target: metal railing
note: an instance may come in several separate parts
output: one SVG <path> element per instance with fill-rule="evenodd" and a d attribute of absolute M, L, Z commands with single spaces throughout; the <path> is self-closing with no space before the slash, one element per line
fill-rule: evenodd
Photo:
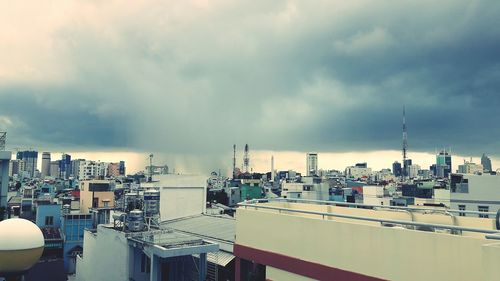
<path fill-rule="evenodd" d="M 473 214 L 490 215 L 495 216 L 497 212 L 487 212 L 464 210 L 448 209 L 445 207 L 428 208 L 422 207 L 408 207 L 398 206 L 378 205 L 374 205 L 358 203 L 340 202 L 336 201 L 316 200 L 309 199 L 291 198 L 272 198 L 267 201 L 283 201 L 288 202 L 309 203 L 313 203 L 325 205 L 343 206 L 344 207 L 346 206 L 362 208 L 374 208 L 391 209 L 413 211 L 427 211 L 440 212 L 438 211 L 453 213 Z"/>
<path fill-rule="evenodd" d="M 280 213 L 285 212 L 305 214 L 316 215 L 320 216 L 324 219 L 326 217 L 333 217 L 356 220 L 365 221 L 375 222 L 398 225 L 410 226 L 428 228 L 439 229 L 443 229 L 453 231 L 457 231 L 461 233 L 462 231 L 479 233 L 488 234 L 499 234 L 500 236 L 500 231 L 496 230 L 465 227 L 452 225 L 438 224 L 427 223 L 411 221 L 368 217 L 335 213 L 321 212 L 316 211 L 300 210 L 295 209 L 263 205 L 256 202 L 249 201 L 240 203 L 238 205 L 247 209 L 247 208 L 264 209 L 277 211 Z"/>

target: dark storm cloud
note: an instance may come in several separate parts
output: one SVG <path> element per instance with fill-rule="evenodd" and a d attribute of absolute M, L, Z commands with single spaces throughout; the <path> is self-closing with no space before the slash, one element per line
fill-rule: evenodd
<path fill-rule="evenodd" d="M 31 145 L 56 143 L 70 147 L 108 148 L 156 151 L 171 153 L 217 153 L 230 150 L 233 143 L 250 143 L 254 149 L 345 151 L 396 149 L 400 147 L 402 106 L 406 103 L 410 148 L 419 151 L 432 151 L 436 148 L 452 146 L 457 153 L 478 154 L 484 151 L 500 156 L 500 131 L 495 129 L 500 122 L 498 111 L 500 104 L 500 30 L 496 28 L 500 14 L 500 4 L 474 1 L 401 1 L 273 2 L 260 2 L 213 2 L 202 8 L 189 4 L 157 3 L 126 9 L 103 3 L 95 9 L 103 11 L 73 19 L 49 33 L 54 49 L 69 72 L 59 83 L 0 83 L 0 124 L 9 130 L 11 141 Z"/>

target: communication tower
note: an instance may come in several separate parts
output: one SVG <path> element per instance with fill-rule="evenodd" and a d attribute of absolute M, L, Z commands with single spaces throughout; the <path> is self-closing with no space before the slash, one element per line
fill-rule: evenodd
<path fill-rule="evenodd" d="M 244 153 L 244 157 L 243 161 L 244 163 L 244 167 L 245 173 L 248 173 L 249 171 L 249 166 L 250 162 L 249 155 L 249 147 L 247 143 L 245 146 Z"/>

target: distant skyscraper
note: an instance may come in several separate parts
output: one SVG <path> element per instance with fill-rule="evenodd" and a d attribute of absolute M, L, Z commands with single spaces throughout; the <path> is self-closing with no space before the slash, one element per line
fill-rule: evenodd
<path fill-rule="evenodd" d="M 124 176 L 125 176 L 126 170 L 125 165 L 125 161 L 120 161 L 119 164 L 119 175 Z"/>
<path fill-rule="evenodd" d="M 15 175 L 19 176 L 20 175 L 25 171 L 25 164 L 23 160 L 11 160 L 10 163 L 9 172 L 9 176 L 13 177 Z"/>
<path fill-rule="evenodd" d="M 17 153 L 17 159 L 19 160 L 23 160 L 25 163 L 25 171 L 28 173 L 29 177 L 33 177 L 37 168 L 38 151 L 20 151 L 18 152 Z"/>
<path fill-rule="evenodd" d="M 441 178 L 447 178 L 448 176 L 451 172 L 452 165 L 451 154 L 450 154 L 445 150 L 443 150 L 436 155 L 436 177 Z"/>
<path fill-rule="evenodd" d="M 109 163 L 109 165 L 107 167 L 107 177 L 111 177 L 114 178 L 125 175 L 125 162 L 123 161 L 119 161 L 121 162 L 113 163 Z"/>
<path fill-rule="evenodd" d="M 43 152 L 42 155 L 42 161 L 41 172 L 42 178 L 45 177 L 50 176 L 50 168 L 51 156 L 50 152 Z"/>
<path fill-rule="evenodd" d="M 481 165 L 483 166 L 484 172 L 488 172 L 492 171 L 492 167 L 491 160 L 486 154 L 483 154 L 481 158 Z"/>
<path fill-rule="evenodd" d="M 306 172 L 307 176 L 310 176 L 317 175 L 318 169 L 318 154 L 315 152 L 309 152 L 308 154 L 307 152 L 306 163 L 306 167 L 307 171 Z"/>
<path fill-rule="evenodd" d="M 57 160 L 55 161 L 51 161 L 50 164 L 50 173 L 51 177 L 56 178 L 60 178 L 60 173 L 61 175 L 60 168 L 60 164 L 61 160 Z"/>
<path fill-rule="evenodd" d="M 404 164 L 403 162 L 402 174 L 404 177 L 408 177 L 409 175 L 410 170 L 410 166 L 412 166 L 413 162 L 412 164 L 412 159 L 405 159 Z"/>
<path fill-rule="evenodd" d="M 392 171 L 394 176 L 398 177 L 402 176 L 402 168 L 401 163 L 400 163 L 397 161 L 395 161 L 392 166 Z"/>
<path fill-rule="evenodd" d="M 68 179 L 70 174 L 71 174 L 71 156 L 68 154 L 63 154 L 61 158 L 60 165 L 60 178 L 64 179 Z"/>

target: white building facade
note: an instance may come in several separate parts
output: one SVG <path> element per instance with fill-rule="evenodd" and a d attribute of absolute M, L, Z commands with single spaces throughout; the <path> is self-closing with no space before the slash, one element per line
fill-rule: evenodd
<path fill-rule="evenodd" d="M 500 176 L 485 174 L 481 175 L 467 174 L 452 174 L 450 178 L 451 179 L 450 188 L 450 203 L 451 209 L 468 211 L 491 212 L 497 212 L 500 208 Z M 492 217 L 490 215 L 459 213 L 460 216 L 471 216 Z"/>

